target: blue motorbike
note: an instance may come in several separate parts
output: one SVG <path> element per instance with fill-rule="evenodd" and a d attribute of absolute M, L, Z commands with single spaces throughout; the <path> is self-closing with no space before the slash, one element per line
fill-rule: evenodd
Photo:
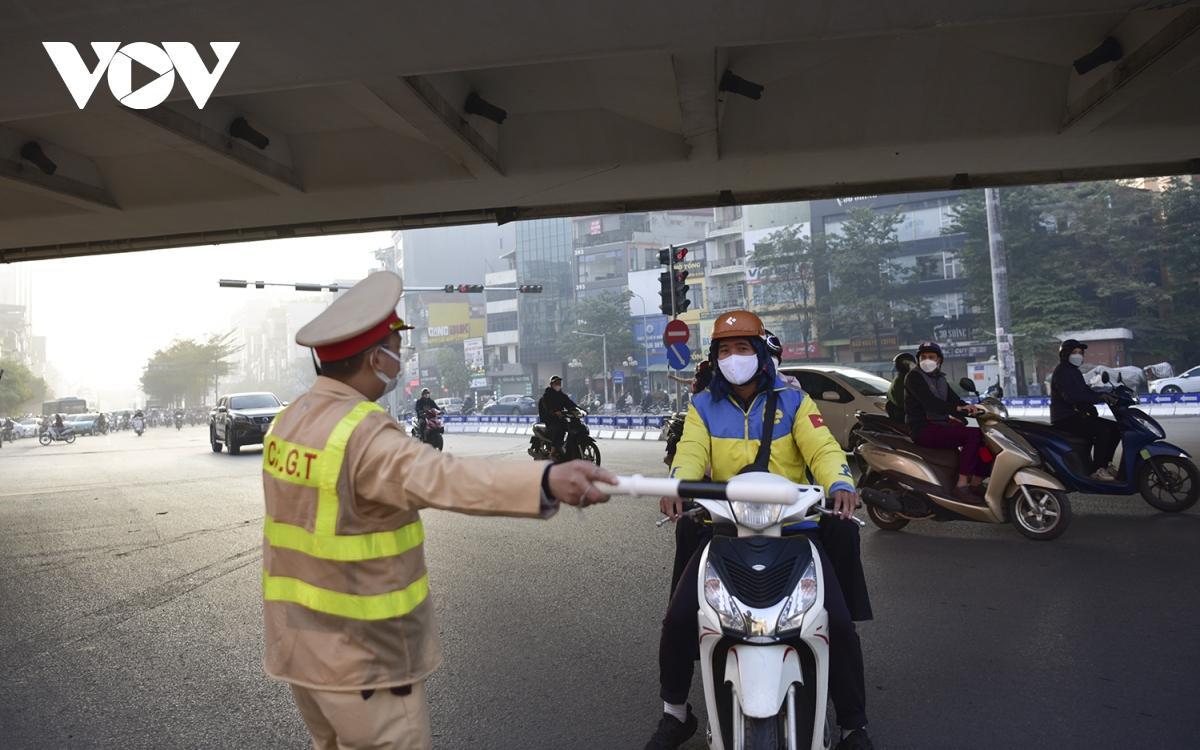
<path fill-rule="evenodd" d="M 1107 400 L 1121 431 L 1121 459 L 1115 482 L 1089 478 L 1090 446 L 1087 440 L 1040 422 L 1005 420 L 1007 424 L 1028 440 L 1042 456 L 1045 467 L 1071 491 L 1105 495 L 1128 495 L 1140 493 L 1147 503 L 1161 511 L 1180 512 L 1192 507 L 1200 496 L 1200 473 L 1186 451 L 1165 441 L 1165 430 L 1156 420 L 1134 406 L 1138 401 L 1136 394 L 1125 385 L 1119 383 L 1109 392 Z"/>

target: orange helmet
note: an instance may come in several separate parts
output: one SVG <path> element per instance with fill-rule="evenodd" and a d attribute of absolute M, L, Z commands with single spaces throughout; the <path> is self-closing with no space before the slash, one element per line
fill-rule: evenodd
<path fill-rule="evenodd" d="M 765 328 L 760 318 L 752 312 L 745 310 L 736 310 L 723 314 L 715 320 L 711 340 L 715 341 L 728 338 L 740 338 L 763 337 L 765 333 Z"/>

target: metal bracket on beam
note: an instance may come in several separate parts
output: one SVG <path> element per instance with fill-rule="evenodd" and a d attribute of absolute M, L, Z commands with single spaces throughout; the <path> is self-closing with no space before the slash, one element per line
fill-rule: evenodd
<path fill-rule="evenodd" d="M 35 137 L 0 128 L 0 180 L 19 189 L 84 209 L 108 211 L 120 209 L 115 200 L 103 185 L 99 170 L 90 159 Z M 21 158 L 22 146 L 34 141 L 56 168 L 52 174 L 48 174 L 33 163 Z"/>
<path fill-rule="evenodd" d="M 1068 102 L 1060 133 L 1082 130 L 1093 130 L 1130 104 L 1138 95 L 1182 68 L 1195 64 L 1200 54 L 1200 9 L 1191 8 L 1174 17 L 1149 39 L 1113 65 L 1112 70 L 1073 100 Z"/>

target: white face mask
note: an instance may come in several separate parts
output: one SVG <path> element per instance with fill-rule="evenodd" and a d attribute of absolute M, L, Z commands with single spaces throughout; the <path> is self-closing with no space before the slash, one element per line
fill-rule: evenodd
<path fill-rule="evenodd" d="M 939 368 L 936 359 L 922 359 L 919 364 L 920 368 L 927 374 L 931 374 Z"/>
<path fill-rule="evenodd" d="M 384 390 L 382 395 L 386 395 L 395 389 L 397 386 L 403 370 L 402 366 L 398 370 L 396 376 L 390 378 L 378 370 L 374 370 L 375 375 L 384 383 Z M 402 365 L 402 358 L 396 354 L 383 346 L 378 349 L 396 361 L 398 365 Z"/>
<path fill-rule="evenodd" d="M 758 369 L 758 355 L 731 355 L 723 359 L 719 359 L 718 363 L 721 373 L 728 382 L 735 385 L 741 385 L 746 383 L 754 376 Z"/>
<path fill-rule="evenodd" d="M 1084 356 L 1081 354 L 1072 354 L 1067 358 L 1070 364 L 1077 367 L 1081 366 L 1084 360 Z"/>

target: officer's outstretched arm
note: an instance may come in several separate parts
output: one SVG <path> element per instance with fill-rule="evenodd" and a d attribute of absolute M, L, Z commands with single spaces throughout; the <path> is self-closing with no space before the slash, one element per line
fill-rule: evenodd
<path fill-rule="evenodd" d="M 351 474 L 355 496 L 366 501 L 408 509 L 437 508 L 463 513 L 483 515 L 541 516 L 541 484 L 545 463 L 494 461 L 460 458 L 438 451 L 405 435 L 394 421 L 379 414 L 355 430 L 347 447 L 348 470 Z"/>

